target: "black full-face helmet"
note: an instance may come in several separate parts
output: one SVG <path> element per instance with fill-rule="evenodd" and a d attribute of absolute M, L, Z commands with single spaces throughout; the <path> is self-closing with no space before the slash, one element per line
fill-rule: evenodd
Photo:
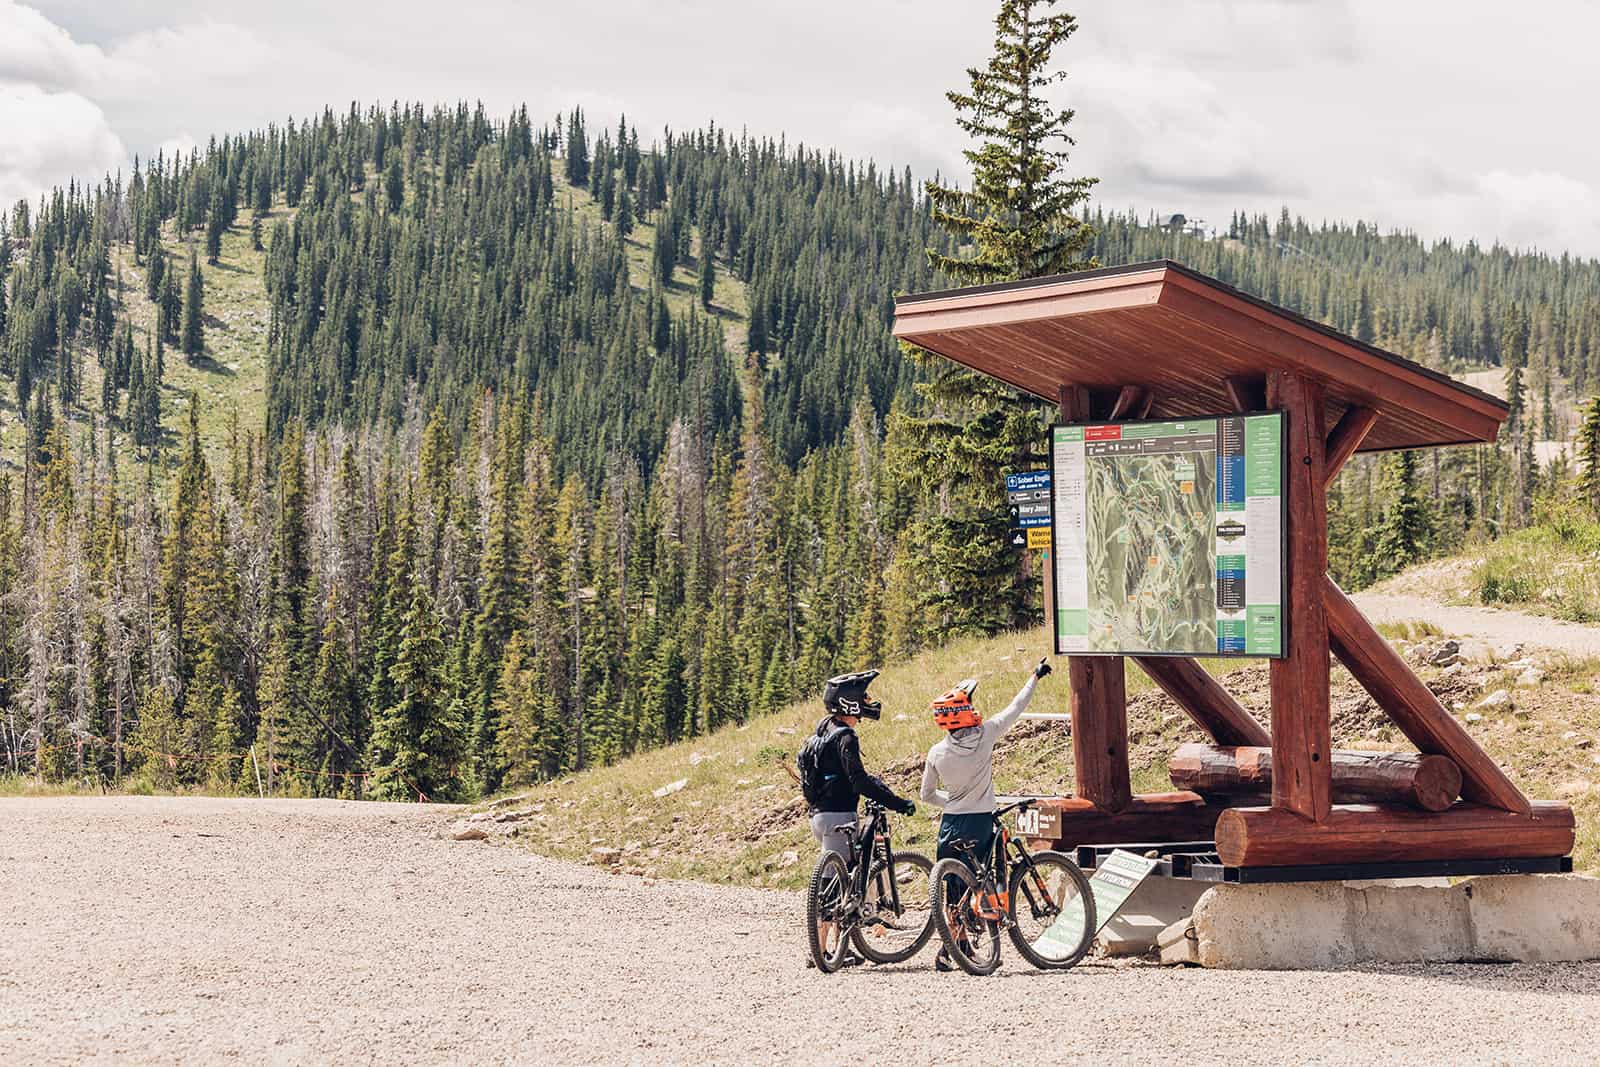
<path fill-rule="evenodd" d="M 832 677 L 824 683 L 823 702 L 826 710 L 832 715 L 853 716 L 875 720 L 881 717 L 881 703 L 870 700 L 867 690 L 870 684 L 880 673 L 875 669 Z"/>

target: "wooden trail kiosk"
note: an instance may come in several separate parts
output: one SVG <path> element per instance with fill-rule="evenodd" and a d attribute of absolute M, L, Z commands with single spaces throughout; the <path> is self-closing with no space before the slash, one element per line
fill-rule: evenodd
<path fill-rule="evenodd" d="M 1213 416 L 1228 412 L 1281 411 L 1284 419 L 1285 621 L 1282 656 L 1270 662 L 1270 729 L 1259 722 L 1191 657 L 1137 655 L 1136 662 L 1222 749 L 1205 757 L 1207 768 L 1231 767 L 1271 793 L 1268 805 L 1247 790 L 1132 795 L 1129 782 L 1123 655 L 1070 655 L 1068 659 L 1077 794 L 1041 804 L 1041 836 L 1060 848 L 1116 843 L 1212 842 L 1221 865 L 1237 870 L 1292 867 L 1307 879 L 1378 875 L 1385 864 L 1414 873 L 1477 873 L 1488 860 L 1504 871 L 1561 869 L 1544 862 L 1569 854 L 1574 840 L 1574 816 L 1566 804 L 1530 801 L 1477 744 L 1327 574 L 1326 490 L 1354 453 L 1492 442 L 1508 413 L 1504 402 L 1168 260 L 1060 276 L 902 297 L 896 301 L 895 336 L 1059 406 L 1063 423 Z M 1358 757 L 1333 752 L 1330 734 L 1330 652 L 1342 662 L 1424 757 L 1443 757 L 1459 772 L 1459 801 L 1438 800 L 1440 774 L 1451 788 L 1457 779 L 1428 759 L 1428 808 L 1399 802 L 1346 803 L 1342 800 L 1420 795 L 1403 765 L 1366 768 Z"/>

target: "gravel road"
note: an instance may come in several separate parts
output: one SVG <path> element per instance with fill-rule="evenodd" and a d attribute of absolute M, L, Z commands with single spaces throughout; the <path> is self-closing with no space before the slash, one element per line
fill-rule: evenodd
<path fill-rule="evenodd" d="M 1510 644 L 1519 643 L 1551 649 L 1582 657 L 1600 656 L 1600 626 L 1586 625 L 1512 610 L 1468 605 L 1443 605 L 1419 596 L 1389 594 L 1357 593 L 1351 597 L 1373 623 L 1422 620 L 1431 623 L 1444 633 L 1456 637 L 1479 637 L 1493 642 Z"/>
<path fill-rule="evenodd" d="M 883 1063 L 1008 1061 L 1127 1063 L 1527 1063 L 1589 1060 L 1600 1015 L 1600 966 L 1458 966 L 1323 973 L 1231 973 L 1090 964 L 1064 974 L 1041 974 L 1012 962 L 991 980 L 934 973 L 929 952 L 901 968 L 857 968 L 826 978 L 804 969 L 795 894 L 646 881 L 532 856 L 507 847 L 439 839 L 446 812 L 403 805 L 184 798 L 73 798 L 0 800 L 0 1063 L 453 1062 Z"/>

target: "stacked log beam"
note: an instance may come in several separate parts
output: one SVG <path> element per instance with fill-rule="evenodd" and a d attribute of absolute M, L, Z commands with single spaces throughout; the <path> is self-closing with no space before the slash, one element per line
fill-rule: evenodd
<path fill-rule="evenodd" d="M 1334 750 L 1331 754 L 1332 791 L 1335 803 L 1364 802 L 1402 804 L 1427 811 L 1444 811 L 1460 796 L 1462 774 L 1455 762 L 1441 755 Z M 1211 797 L 1270 796 L 1272 783 L 1272 750 L 1261 746 L 1222 746 L 1192 743 L 1181 746 L 1168 763 L 1173 786 Z"/>
<path fill-rule="evenodd" d="M 1463 801 L 1440 813 L 1390 806 L 1368 805 L 1336 805 L 1325 819 L 1315 822 L 1280 808 L 1248 807 L 1228 809 L 1218 818 L 1215 839 L 1220 860 L 1231 867 L 1467 859 L 1533 858 L 1564 856 L 1571 851 L 1576 834 L 1572 809 L 1564 803 L 1535 801 L 1527 815 Z"/>

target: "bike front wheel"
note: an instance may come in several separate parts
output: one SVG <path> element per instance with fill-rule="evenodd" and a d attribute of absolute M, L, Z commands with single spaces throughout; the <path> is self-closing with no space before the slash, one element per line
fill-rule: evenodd
<path fill-rule="evenodd" d="M 1031 854 L 1032 866 L 1020 863 L 1013 866 L 1009 881 L 1009 933 L 1014 946 L 1027 961 L 1040 969 L 1067 969 L 1078 963 L 1087 952 L 1097 927 L 1095 904 L 1089 880 L 1071 859 L 1059 852 L 1045 851 Z"/>
<path fill-rule="evenodd" d="M 825 852 L 816 865 L 806 893 L 806 928 L 809 952 L 818 970 L 823 973 L 833 973 L 843 965 L 848 952 L 847 875 L 845 864 L 836 852 Z"/>
<path fill-rule="evenodd" d="M 919 852 L 891 852 L 891 863 L 879 865 L 868 880 L 861 922 L 851 930 L 851 943 L 862 956 L 873 962 L 883 964 L 900 963 L 911 958 L 926 944 L 933 932 L 933 914 L 929 897 L 932 862 Z"/>
<path fill-rule="evenodd" d="M 958 859 L 946 858 L 934 864 L 930 878 L 930 894 L 934 921 L 945 949 L 957 965 L 966 973 L 977 976 L 991 975 L 1001 962 L 998 922 L 981 919 L 973 907 L 982 886 L 978 878 L 967 865 Z"/>

